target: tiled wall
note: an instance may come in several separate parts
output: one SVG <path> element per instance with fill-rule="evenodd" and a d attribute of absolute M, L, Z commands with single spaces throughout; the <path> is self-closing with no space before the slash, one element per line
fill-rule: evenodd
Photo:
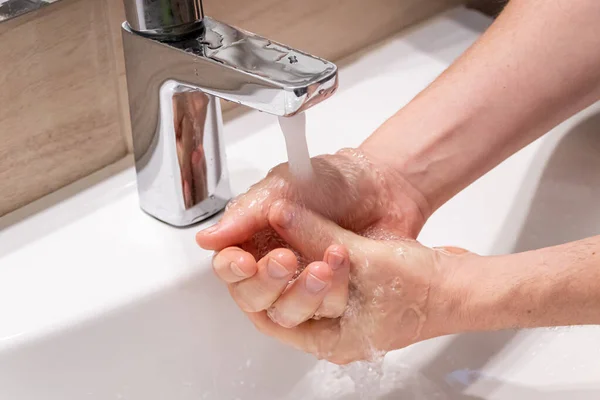
<path fill-rule="evenodd" d="M 126 155 L 127 149 L 122 136 L 120 118 L 121 106 L 119 99 L 114 47 L 111 35 L 107 2 L 98 0 L 64 0 L 39 10 L 0 24 L 0 133 L 0 216 L 111 163 Z"/>
<path fill-rule="evenodd" d="M 36 11 L 0 24 L 0 172 L 0 216 L 124 157 L 130 148 L 126 85 L 119 27 L 124 18 L 121 0 L 61 0 Z M 205 10 L 208 15 L 335 61 L 462 1 L 458 0 L 228 0 L 204 0 Z M 225 111 L 233 107 L 226 104 Z"/>

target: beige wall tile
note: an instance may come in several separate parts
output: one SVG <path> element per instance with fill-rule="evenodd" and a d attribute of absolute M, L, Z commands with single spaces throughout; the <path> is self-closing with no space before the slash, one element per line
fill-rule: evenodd
<path fill-rule="evenodd" d="M 114 46 L 108 22 L 109 16 L 106 2 L 97 0 L 64 0 L 36 12 L 0 24 L 0 114 L 0 216 L 117 160 L 126 154 L 126 146 L 121 133 L 121 106 L 119 102 Z"/>
<path fill-rule="evenodd" d="M 125 13 L 123 4 L 123 0 L 106 0 L 109 22 L 109 28 L 112 36 L 114 49 L 117 76 L 119 92 L 119 101 L 121 108 L 121 117 L 122 135 L 126 142 L 129 153 L 132 151 L 132 144 L 130 118 L 128 100 L 127 85 L 125 71 L 125 63 L 123 51 L 123 46 L 121 30 L 122 23 L 125 21 Z"/>

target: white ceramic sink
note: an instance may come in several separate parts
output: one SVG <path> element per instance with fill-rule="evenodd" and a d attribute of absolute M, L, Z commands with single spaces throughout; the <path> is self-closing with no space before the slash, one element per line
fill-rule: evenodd
<path fill-rule="evenodd" d="M 0 400 L 200 400 L 269 400 L 358 399 L 346 371 L 291 350 L 259 334 L 236 308 L 222 285 L 213 276 L 210 265 L 211 254 L 195 246 L 194 233 L 214 220 L 193 228 L 175 229 L 153 219 L 138 210 L 132 161 L 125 160 L 0 220 Z M 600 109 L 597 104 L 511 158 L 447 204 L 428 223 L 420 239 L 427 245 L 458 245 L 482 254 L 504 253 L 554 244 L 600 233 Z M 600 399 L 600 327 L 575 327 L 569 328 L 462 335 L 431 340 L 388 355 L 379 399 Z M 460 8 L 392 39 L 345 64 L 341 71 L 341 90 L 328 101 L 308 112 L 309 146 L 314 155 L 356 145 L 452 62 L 491 22 L 483 16 Z M 271 166 L 285 160 L 285 146 L 274 117 L 251 112 L 226 125 L 226 139 L 233 187 L 238 194 L 263 176 Z"/>

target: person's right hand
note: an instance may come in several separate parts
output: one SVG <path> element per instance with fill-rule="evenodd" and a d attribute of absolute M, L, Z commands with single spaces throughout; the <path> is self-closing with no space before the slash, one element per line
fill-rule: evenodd
<path fill-rule="evenodd" d="M 306 209 L 283 201 L 278 201 L 270 208 L 268 219 L 277 234 L 307 259 L 315 260 L 293 282 L 289 283 L 298 265 L 298 258 L 287 249 L 275 249 L 255 266 L 250 256 L 239 249 L 225 249 L 216 256 L 213 263 L 216 274 L 227 283 L 232 297 L 260 331 L 302 350 L 339 364 L 366 359 L 383 352 L 401 348 L 421 340 L 452 332 L 451 315 L 453 300 L 446 289 L 451 275 L 449 265 L 471 256 L 462 250 L 450 249 L 443 251 L 430 249 L 413 240 L 392 239 L 376 240 L 361 237 Z M 232 261 L 242 270 L 254 270 L 255 273 L 245 279 L 233 273 L 230 268 Z"/>
<path fill-rule="evenodd" d="M 344 228 L 363 236 L 377 238 L 391 235 L 415 239 L 430 213 L 425 199 L 400 175 L 380 163 L 373 162 L 366 154 L 354 149 L 345 149 L 334 155 L 324 155 L 312 159 L 314 175 L 308 183 L 296 180 L 290 174 L 287 163 L 277 166 L 265 178 L 229 204 L 220 222 L 207 230 L 199 232 L 196 237 L 198 244 L 204 248 L 218 251 L 231 246 L 238 246 L 251 253 L 257 263 L 272 249 L 286 247 L 285 243 L 270 227 L 267 218 L 271 205 L 280 200 L 284 200 L 307 207 Z M 301 260 L 301 265 L 314 260 Z"/>

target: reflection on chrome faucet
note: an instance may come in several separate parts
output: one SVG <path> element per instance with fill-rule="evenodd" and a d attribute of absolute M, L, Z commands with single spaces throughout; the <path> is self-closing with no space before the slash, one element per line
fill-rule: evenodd
<path fill-rule="evenodd" d="M 208 187 L 205 154 L 203 146 L 204 131 L 209 101 L 208 96 L 199 90 L 192 90 L 173 94 L 173 111 L 177 157 L 181 175 L 181 181 L 183 192 L 185 208 L 189 209 L 207 198 L 208 194 Z"/>

